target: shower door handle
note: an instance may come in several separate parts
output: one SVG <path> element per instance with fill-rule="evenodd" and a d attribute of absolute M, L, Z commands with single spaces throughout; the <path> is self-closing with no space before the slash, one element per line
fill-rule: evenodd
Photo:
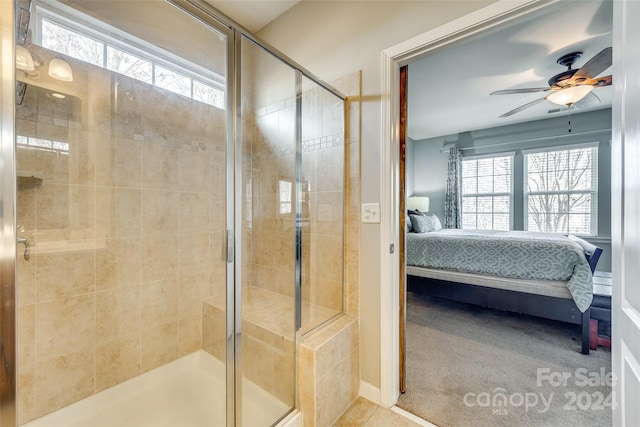
<path fill-rule="evenodd" d="M 233 235 L 232 230 L 227 230 L 225 231 L 226 239 L 226 259 L 227 263 L 233 263 L 234 259 L 234 239 Z"/>
<path fill-rule="evenodd" d="M 20 237 L 17 238 L 17 243 L 20 244 L 20 243 L 25 245 L 24 258 L 24 259 L 28 261 L 30 257 L 30 245 L 29 241 L 26 238 Z"/>

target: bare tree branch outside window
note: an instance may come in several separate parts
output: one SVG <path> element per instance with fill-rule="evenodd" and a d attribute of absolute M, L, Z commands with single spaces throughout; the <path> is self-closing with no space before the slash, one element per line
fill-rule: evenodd
<path fill-rule="evenodd" d="M 596 168 L 597 148 L 589 147 L 545 152 L 529 153 L 525 155 L 527 187 L 526 201 L 527 205 L 527 229 L 533 231 L 582 234 L 587 235 L 594 234 L 592 227 L 592 212 L 596 208 L 597 192 Z"/>
<path fill-rule="evenodd" d="M 124 50 L 111 46 L 108 41 L 101 41 L 64 27 L 46 19 L 42 19 L 42 46 L 49 49 L 90 64 L 104 68 L 149 84 L 154 85 L 200 102 L 220 108 L 225 108 L 224 90 L 217 86 L 204 83 L 181 73 L 157 64 L 151 60 L 144 59 Z"/>
<path fill-rule="evenodd" d="M 462 164 L 462 229 L 505 230 L 510 230 L 512 216 L 511 207 L 512 195 L 513 155 L 501 156 L 494 157 L 463 159 Z"/>

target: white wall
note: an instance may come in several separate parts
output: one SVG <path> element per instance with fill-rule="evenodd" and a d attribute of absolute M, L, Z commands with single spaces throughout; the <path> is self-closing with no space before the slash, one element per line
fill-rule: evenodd
<path fill-rule="evenodd" d="M 363 70 L 363 95 L 362 124 L 361 195 L 362 203 L 380 202 L 380 151 L 380 98 L 388 94 L 381 94 L 381 52 L 385 49 L 454 20 L 495 2 L 491 0 L 476 0 L 442 1 L 416 0 L 412 1 L 303 1 L 260 31 L 258 35 L 267 42 L 326 81 L 330 81 L 358 70 Z M 361 224 L 360 296 L 361 380 L 375 387 L 380 387 L 380 245 L 389 243 L 380 241 L 380 228 L 378 224 Z"/>

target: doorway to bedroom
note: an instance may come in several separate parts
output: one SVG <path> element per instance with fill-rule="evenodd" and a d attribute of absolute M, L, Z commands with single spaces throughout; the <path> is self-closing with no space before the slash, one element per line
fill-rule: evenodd
<path fill-rule="evenodd" d="M 554 425 L 568 422 L 589 425 L 611 425 L 611 396 L 610 307 L 611 257 L 611 87 L 606 80 L 611 72 L 605 61 L 599 69 L 587 67 L 592 58 L 607 58 L 602 52 L 611 46 L 611 2 L 590 2 L 580 12 L 562 13 L 566 5 L 553 5 L 502 26 L 448 45 L 410 64 L 400 74 L 406 97 L 403 103 L 401 86 L 401 134 L 400 171 L 401 227 L 418 228 L 406 233 L 407 244 L 400 243 L 401 285 L 407 276 L 421 275 L 413 264 L 411 236 L 425 236 L 438 229 L 489 230 L 490 234 L 529 233 L 550 233 L 561 236 L 574 235 L 586 244 L 588 254 L 592 245 L 603 250 L 593 271 L 593 287 L 589 284 L 587 308 L 598 325 L 591 324 L 590 355 L 582 355 L 580 319 L 573 323 L 523 314 L 529 310 L 498 310 L 443 298 L 440 291 L 425 295 L 410 276 L 408 292 L 400 300 L 406 311 L 401 327 L 401 359 L 405 358 L 403 393 L 396 405 L 438 425 Z M 549 101 L 553 77 L 569 69 L 595 71 L 590 80 L 605 80 L 600 86 L 593 86 L 586 97 L 569 108 Z M 571 277 L 538 284 L 538 292 L 559 298 L 563 292 L 578 318 L 585 307 L 567 287 Z M 506 280 L 507 292 L 515 292 L 516 302 L 547 310 L 546 303 L 517 297 L 533 292 L 532 288 L 510 288 L 515 280 Z M 490 249 L 475 249 L 479 255 L 464 255 L 468 252 L 453 249 L 451 257 L 486 265 Z M 437 282 L 431 278 L 429 286 L 465 283 L 465 278 L 438 273 Z M 514 266 L 548 271 L 530 258 L 515 256 Z M 447 197 L 447 188 L 452 186 L 450 175 L 460 177 L 459 194 Z M 447 251 L 430 248 L 421 257 L 444 259 Z M 481 301 L 492 291 L 471 282 Z M 592 270 L 585 255 L 581 269 Z M 568 54 L 580 52 L 567 67 Z M 459 170 L 449 164 L 450 154 L 457 162 Z M 515 93 L 488 94 L 511 89 Z M 457 213 L 451 200 L 459 199 Z M 449 80 L 454 85 L 432 84 Z M 564 28 L 562 34 L 554 33 L 555 28 Z M 513 255 L 511 250 L 493 249 Z M 487 246 L 485 237 L 477 238 Z"/>

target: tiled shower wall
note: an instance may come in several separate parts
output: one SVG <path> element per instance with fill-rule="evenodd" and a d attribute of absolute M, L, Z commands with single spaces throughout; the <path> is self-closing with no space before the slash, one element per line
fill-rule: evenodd
<path fill-rule="evenodd" d="M 320 307 L 327 308 L 326 313 L 335 314 L 343 310 L 343 282 L 345 186 L 345 157 L 344 105 L 339 99 L 317 85 L 302 92 L 302 245 L 303 302 L 303 328 L 309 322 L 323 321 L 313 311 Z M 294 297 L 295 241 L 295 194 L 288 199 L 278 186 L 295 186 L 295 100 L 291 98 L 256 109 L 253 113 L 252 140 L 252 228 L 252 244 L 251 284 L 290 297 Z"/>
<path fill-rule="evenodd" d="M 17 107 L 18 170 L 40 173 L 44 177 L 41 184 L 18 185 L 18 235 L 27 237 L 34 247 L 29 261 L 18 257 L 18 423 L 26 422 L 201 348 L 201 300 L 225 288 L 225 264 L 222 258 L 224 219 L 225 120 L 224 111 L 68 58 L 74 71 L 74 81 L 64 101 L 52 98 L 50 89 L 56 84 L 43 75 L 30 81 L 23 104 Z M 45 59 L 49 52 L 43 51 L 37 53 Z M 64 92 L 66 87 L 58 85 L 55 90 Z"/>
<path fill-rule="evenodd" d="M 297 372 L 299 405 L 303 412 L 305 425 L 320 427 L 329 427 L 345 411 L 358 395 L 360 374 L 359 353 L 359 310 L 360 196 L 361 110 L 361 72 L 357 72 L 330 83 L 347 96 L 345 120 L 345 163 L 346 167 L 345 198 L 345 257 L 344 268 L 345 306 L 343 315 L 302 337 L 298 342 L 297 349 L 298 368 Z"/>

